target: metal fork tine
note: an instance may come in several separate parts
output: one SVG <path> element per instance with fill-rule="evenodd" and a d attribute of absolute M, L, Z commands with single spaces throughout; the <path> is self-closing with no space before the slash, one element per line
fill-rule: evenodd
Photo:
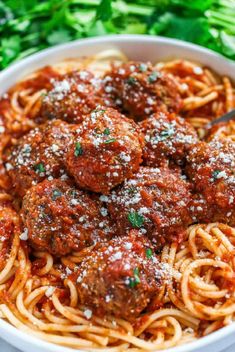
<path fill-rule="evenodd" d="M 206 125 L 205 126 L 206 129 L 210 129 L 213 126 L 219 123 L 224 122 L 225 122 L 235 119 L 235 109 L 234 109 L 229 112 L 214 120 L 210 122 Z"/>

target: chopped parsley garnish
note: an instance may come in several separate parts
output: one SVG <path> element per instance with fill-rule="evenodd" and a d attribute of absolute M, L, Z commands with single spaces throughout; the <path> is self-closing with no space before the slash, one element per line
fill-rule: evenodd
<path fill-rule="evenodd" d="M 58 198 L 62 196 L 62 192 L 60 190 L 56 189 L 52 191 L 52 200 L 54 201 Z"/>
<path fill-rule="evenodd" d="M 39 163 L 35 165 L 34 168 L 36 172 L 41 173 L 45 172 L 45 168 L 43 164 L 44 163 Z"/>
<path fill-rule="evenodd" d="M 77 157 L 83 154 L 83 150 L 80 142 L 77 142 L 75 146 L 74 156 L 75 155 Z"/>
<path fill-rule="evenodd" d="M 150 74 L 148 78 L 149 83 L 153 83 L 157 81 L 158 75 L 158 73 L 156 72 L 154 72 Z"/>
<path fill-rule="evenodd" d="M 146 256 L 149 260 L 152 256 L 153 254 L 153 252 L 151 248 L 147 248 L 146 251 Z"/>
<path fill-rule="evenodd" d="M 104 135 L 110 135 L 110 129 L 109 128 L 105 128 L 103 132 Z"/>
<path fill-rule="evenodd" d="M 221 172 L 221 170 L 216 170 L 212 172 L 212 177 L 215 181 L 216 180 L 218 176 Z"/>
<path fill-rule="evenodd" d="M 133 212 L 129 212 L 128 217 L 128 219 L 131 224 L 134 228 L 139 228 L 143 225 L 144 221 L 144 217 L 141 215 L 137 213 L 139 212 L 131 211 Z"/>
<path fill-rule="evenodd" d="M 135 286 L 141 282 L 139 275 L 139 270 L 138 268 L 134 268 L 133 272 L 134 276 L 130 278 L 129 288 L 130 286 L 130 288 L 134 288 Z"/>
<path fill-rule="evenodd" d="M 110 138 L 112 139 L 109 139 L 103 142 L 106 144 L 112 143 L 116 141 L 116 139 L 114 138 Z"/>
<path fill-rule="evenodd" d="M 69 190 L 69 195 L 70 195 L 74 198 L 76 198 L 78 196 L 77 192 L 78 191 L 74 189 L 70 191 Z"/>
<path fill-rule="evenodd" d="M 137 191 L 136 187 L 132 186 L 127 189 L 128 194 L 132 194 L 131 195 L 135 194 L 136 190 Z"/>
<path fill-rule="evenodd" d="M 160 136 L 162 140 L 166 139 L 172 136 L 175 132 L 174 128 L 170 127 L 170 128 L 164 130 L 160 132 Z"/>
<path fill-rule="evenodd" d="M 104 109 L 100 109 L 98 106 L 97 108 L 93 110 L 93 112 L 103 114 L 107 111 Z"/>
<path fill-rule="evenodd" d="M 147 65 L 143 63 L 142 62 L 139 66 L 139 70 L 142 72 L 146 72 L 147 68 Z"/>
<path fill-rule="evenodd" d="M 126 83 L 130 85 L 134 85 L 136 83 L 136 79 L 133 77 L 128 77 L 130 78 L 126 79 Z"/>

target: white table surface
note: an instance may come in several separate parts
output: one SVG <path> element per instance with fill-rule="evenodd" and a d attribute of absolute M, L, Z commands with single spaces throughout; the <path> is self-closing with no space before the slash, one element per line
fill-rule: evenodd
<path fill-rule="evenodd" d="M 8 344 L 2 340 L 0 338 L 0 352 L 22 352 L 17 349 L 16 349 Z M 222 352 L 235 352 L 235 345 L 232 346 L 225 350 L 221 351 Z M 204 352 L 206 351 L 201 351 Z"/>

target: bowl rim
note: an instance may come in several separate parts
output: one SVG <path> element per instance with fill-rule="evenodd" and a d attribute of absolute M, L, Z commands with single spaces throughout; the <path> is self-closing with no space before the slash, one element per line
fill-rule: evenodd
<path fill-rule="evenodd" d="M 227 65 L 231 65 L 235 67 L 235 62 L 219 53 L 207 48 L 205 48 L 199 45 L 177 39 L 168 38 L 160 36 L 149 35 L 127 34 L 120 34 L 118 35 L 109 35 L 87 38 L 83 38 L 75 40 L 70 42 L 57 45 L 41 50 L 21 60 L 13 62 L 10 66 L 1 71 L 0 72 L 0 82 L 5 79 L 5 77 L 17 71 L 21 68 L 34 62 L 35 58 L 39 60 L 54 52 L 54 53 L 59 52 L 65 49 L 71 49 L 84 44 L 100 44 L 112 41 L 113 44 L 120 42 L 139 42 L 140 40 L 143 42 L 148 42 L 171 45 L 189 49 L 195 52 L 204 54 L 210 56 L 211 58 L 223 60 Z"/>
<path fill-rule="evenodd" d="M 108 35 L 90 38 L 85 38 L 58 45 L 42 50 L 12 64 L 7 68 L 0 72 L 0 85 L 4 84 L 4 82 L 8 77 L 26 66 L 29 66 L 37 60 L 45 58 L 52 53 L 57 53 L 65 50 L 69 50 L 78 46 L 86 45 L 103 44 L 112 42 L 112 44 L 123 42 L 133 42 L 131 43 L 143 42 L 157 44 L 166 44 L 189 49 L 193 52 L 201 53 L 215 59 L 221 59 L 223 64 L 235 69 L 235 62 L 212 50 L 201 47 L 201 46 L 176 39 L 167 38 L 159 36 L 128 34 L 122 34 L 120 35 Z M 49 352 L 71 352 L 75 351 L 80 352 L 83 350 L 66 347 L 45 341 L 33 335 L 29 335 L 25 332 L 16 328 L 2 318 L 0 318 L 0 336 L 7 342 L 11 344 L 10 337 L 16 337 L 18 342 L 19 341 L 25 344 L 31 345 L 31 348 L 36 347 L 40 347 Z M 235 333 L 234 332 L 235 323 L 230 324 L 206 336 L 191 342 L 164 350 L 168 352 L 191 352 L 210 345 L 226 338 Z M 4 336 L 6 332 L 7 337 Z"/>

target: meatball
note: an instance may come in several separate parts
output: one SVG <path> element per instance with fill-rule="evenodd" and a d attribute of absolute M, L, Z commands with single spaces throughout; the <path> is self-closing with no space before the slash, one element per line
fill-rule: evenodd
<path fill-rule="evenodd" d="M 214 212 L 212 207 L 208 204 L 204 196 L 200 193 L 194 193 L 193 195 L 192 193 L 192 198 L 189 204 L 189 211 L 191 216 L 194 223 L 202 222 L 205 223 L 209 223 L 213 221 Z"/>
<path fill-rule="evenodd" d="M 94 93 L 99 85 L 99 81 L 91 72 L 85 71 L 81 71 L 79 72 L 72 72 L 64 75 L 58 80 L 53 80 L 53 87 L 42 99 L 41 109 L 39 113 L 39 118 L 45 120 L 57 118 L 65 121 L 78 123 L 82 121 L 84 115 L 88 114 L 95 109 L 97 105 L 102 103 L 102 100 Z"/>
<path fill-rule="evenodd" d="M 132 176 L 133 172 L 137 171 L 142 160 L 142 150 L 143 138 L 139 131 L 138 127 L 134 121 L 128 119 L 112 108 L 99 108 L 91 113 L 77 129 L 77 135 L 74 142 L 69 148 L 66 159 L 67 169 L 74 178 L 79 187 L 85 189 L 100 193 L 108 193 L 110 189 L 123 182 L 124 179 Z"/>
<path fill-rule="evenodd" d="M 18 140 L 17 144 L 8 150 L 5 157 L 5 166 L 12 181 L 14 190 L 18 195 L 23 196 L 30 187 L 46 178 L 58 177 L 66 177 L 64 167 L 62 162 L 69 143 L 71 142 L 74 128 L 73 126 L 59 120 L 54 120 L 32 130 L 25 136 Z"/>
<path fill-rule="evenodd" d="M 95 201 L 85 192 L 77 189 L 64 181 L 58 180 L 50 181 L 46 180 L 33 187 L 28 191 L 23 199 L 22 210 L 22 216 L 25 227 L 28 231 L 29 243 L 36 249 L 49 251 L 51 253 L 58 256 L 65 255 L 73 251 L 79 251 L 86 247 L 93 245 L 97 242 L 110 239 L 111 235 L 111 228 L 107 213 L 101 205 L 101 203 Z"/>
<path fill-rule="evenodd" d="M 131 228 L 139 228 L 141 232 L 149 237 L 158 249 L 166 242 L 175 241 L 180 242 L 184 237 L 186 227 L 192 222 L 189 214 L 188 205 L 191 198 L 189 186 L 181 177 L 167 168 L 157 168 L 141 167 L 139 171 L 130 179 L 125 181 L 123 185 L 112 191 L 109 196 L 101 196 L 100 198 L 107 202 L 110 214 L 116 224 L 119 234 L 122 235 Z"/>
<path fill-rule="evenodd" d="M 109 242 L 96 247 L 88 257 L 82 262 L 76 274 L 76 284 L 79 298 L 81 303 L 92 310 L 96 315 L 100 315 L 102 318 L 106 315 L 111 315 L 120 318 L 126 319 L 130 321 L 137 317 L 147 306 L 152 298 L 160 289 L 162 280 L 159 262 L 154 254 L 152 246 L 148 239 L 141 235 L 136 230 L 132 230 L 128 236 L 114 238 Z"/>
<path fill-rule="evenodd" d="M 181 106 L 181 101 L 177 86 L 171 77 L 156 70 L 150 63 L 128 62 L 114 68 L 103 77 L 103 89 L 106 96 L 106 100 L 110 100 L 113 104 L 123 110 L 123 112 L 128 112 L 133 117 L 138 120 L 144 119 L 152 114 L 152 113 L 160 111 L 178 112 Z"/>
<path fill-rule="evenodd" d="M 232 226 L 235 226 L 235 145 L 232 141 L 220 139 L 222 140 L 215 140 L 209 143 L 201 142 L 192 148 L 187 157 L 188 164 L 186 168 L 187 174 L 191 180 L 194 187 L 194 192 L 199 194 L 202 205 L 198 205 L 199 209 L 195 209 L 199 221 L 208 222 L 217 221 L 224 222 Z"/>
<path fill-rule="evenodd" d="M 155 167 L 163 165 L 167 159 L 172 161 L 180 165 L 184 164 L 186 154 L 190 146 L 195 145 L 198 141 L 197 134 L 193 127 L 182 118 L 172 114 L 160 112 L 153 115 L 149 118 L 141 122 L 140 123 L 140 127 L 145 137 L 146 144 L 143 150 L 143 158 L 146 165 Z"/>

